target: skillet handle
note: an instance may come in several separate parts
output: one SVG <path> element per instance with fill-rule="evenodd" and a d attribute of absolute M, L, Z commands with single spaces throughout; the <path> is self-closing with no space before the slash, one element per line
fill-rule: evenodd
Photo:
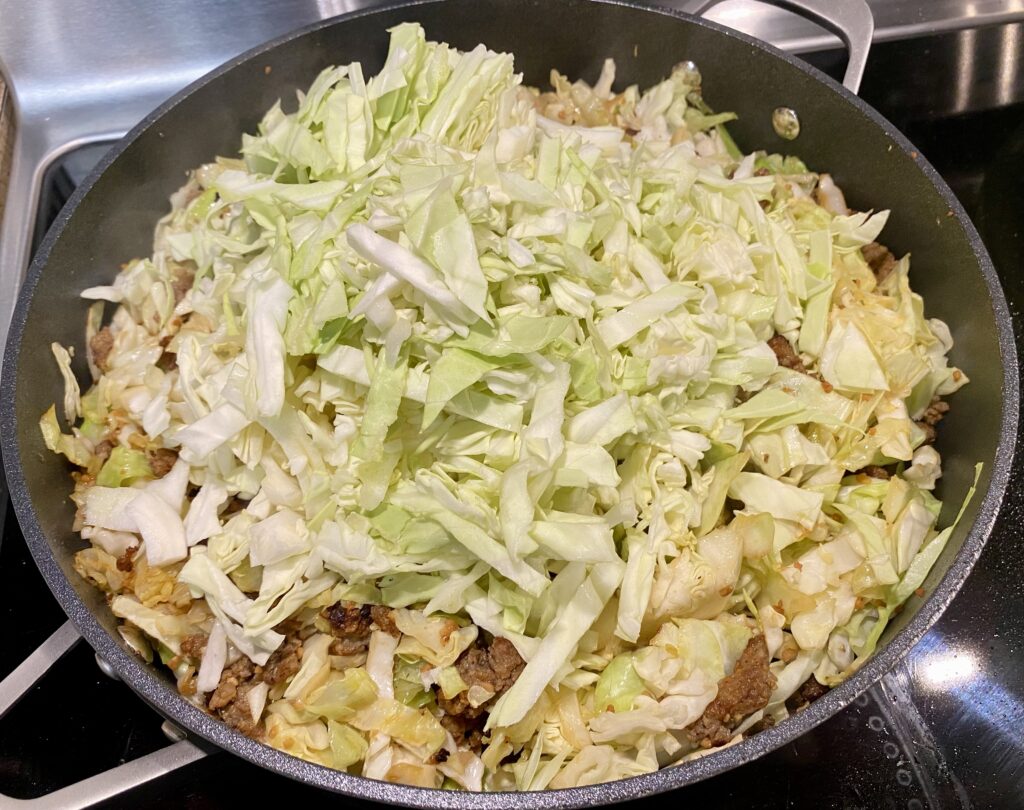
<path fill-rule="evenodd" d="M 8 810 L 78 810 L 92 806 L 104 801 L 117 798 L 130 803 L 131 799 L 123 794 L 127 791 L 187 765 L 205 756 L 207 752 L 187 740 L 181 740 L 149 754 L 50 793 L 33 799 L 17 799 L 0 795 L 0 806 Z"/>
<path fill-rule="evenodd" d="M 183 738 L 175 727 L 164 722 L 165 734 L 175 740 L 171 745 L 81 781 L 33 799 L 17 799 L 0 794 L 0 806 L 5 810 L 19 808 L 26 810 L 78 810 L 118 796 L 126 791 L 185 766 L 207 755 L 207 751 Z M 17 668 L 0 683 L 0 718 L 28 691 L 80 640 L 80 636 L 69 620 L 55 632 Z"/>
<path fill-rule="evenodd" d="M 80 640 L 80 636 L 70 621 L 66 621 L 12 672 L 0 682 L 0 719 L 4 716 L 32 686 L 36 684 L 49 670 L 62 657 Z"/>
<path fill-rule="evenodd" d="M 848 51 L 848 63 L 843 80 L 843 85 L 854 94 L 858 92 L 865 69 L 874 31 L 874 21 L 872 12 L 866 0 L 777 0 L 761 0 L 761 1 L 796 13 L 815 22 L 836 35 L 842 40 Z M 700 16 L 724 0 L 699 0 L 686 8 L 690 13 Z"/>

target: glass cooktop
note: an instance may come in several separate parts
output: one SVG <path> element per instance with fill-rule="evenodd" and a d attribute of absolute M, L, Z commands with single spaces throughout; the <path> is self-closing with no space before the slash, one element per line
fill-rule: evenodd
<path fill-rule="evenodd" d="M 1001 521 L 966 586 L 936 626 L 897 669 L 847 709 L 792 744 L 739 769 L 674 793 L 668 801 L 707 807 L 940 808 L 1024 806 L 1024 543 L 1024 467 L 1017 463 Z M 915 98 L 912 80 L 892 81 L 894 72 L 934 54 L 951 54 L 955 41 L 949 35 L 875 46 L 861 95 L 901 128 L 949 181 L 979 227 L 1000 272 L 1019 334 L 1024 334 L 1024 196 L 1019 182 L 1024 170 L 1024 104 L 988 104 L 972 111 L 938 113 Z M 31 799 L 167 745 L 158 716 L 127 688 L 101 672 L 88 645 L 80 642 L 0 723 L 0 794 Z M 292 803 L 325 801 L 325 795 L 222 752 L 105 802 L 101 807 L 224 808 L 256 804 L 285 790 Z M 65 619 L 29 557 L 13 514 L 7 514 L 0 544 L 0 678 L 8 674 Z M 73 190 L 110 144 L 101 144 L 71 152 L 51 168 L 43 180 L 36 243 Z M 811 59 L 833 74 L 840 72 L 841 63 L 828 52 Z M 348 807 L 365 803 L 338 797 Z"/>

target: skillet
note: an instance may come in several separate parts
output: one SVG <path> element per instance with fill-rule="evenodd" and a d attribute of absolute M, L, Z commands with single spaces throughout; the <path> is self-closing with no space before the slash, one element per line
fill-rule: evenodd
<path fill-rule="evenodd" d="M 736 767 L 788 742 L 841 709 L 893 667 L 955 597 L 999 515 L 1013 454 L 1018 414 L 1017 361 L 1007 306 L 994 271 L 977 233 L 943 180 L 895 128 L 850 92 L 806 64 L 757 41 L 692 16 L 604 0 L 431 0 L 329 19 L 248 52 L 186 88 L 140 123 L 101 163 L 66 206 L 40 248 L 18 301 L 6 350 L 0 394 L 0 440 L 10 492 L 22 530 L 41 572 L 75 626 L 115 673 L 167 718 L 193 735 L 279 773 L 336 792 L 389 803 L 430 808 L 564 808 L 616 802 L 672 789 Z M 384 62 L 388 28 L 402 21 L 420 21 L 430 37 L 467 50 L 478 43 L 513 52 L 527 84 L 543 85 L 552 66 L 569 76 L 595 77 L 605 56 L 616 59 L 621 83 L 649 86 L 684 58 L 694 61 L 702 73 L 705 100 L 714 108 L 739 113 L 729 130 L 741 147 L 794 152 L 813 168 L 831 172 L 853 209 L 889 208 L 892 212 L 883 240 L 898 255 L 913 253 L 912 283 L 928 304 L 928 314 L 947 321 L 957 344 L 950 360 L 967 371 L 973 382 L 957 394 L 937 444 L 945 463 L 939 496 L 948 504 L 940 521 L 948 524 L 973 480 L 975 462 L 984 462 L 977 494 L 924 585 L 927 597 L 912 600 L 886 630 L 878 652 L 858 673 L 794 717 L 743 742 L 681 766 L 609 784 L 527 794 L 472 794 L 374 782 L 314 765 L 240 735 L 182 699 L 168 673 L 141 661 L 121 640 L 101 594 L 72 571 L 72 557 L 83 543 L 71 530 L 70 482 L 64 462 L 44 448 L 38 428 L 39 415 L 62 396 L 62 384 L 48 349 L 52 341 L 81 346 L 86 303 L 77 297 L 82 288 L 109 282 L 118 263 L 149 252 L 153 227 L 187 170 L 219 155 L 236 153 L 241 132 L 253 130 L 263 111 L 279 98 L 292 99 L 324 66 L 358 60 L 372 73 Z M 801 132 L 793 143 L 780 137 L 771 120 L 777 107 L 797 111 Z M 847 35 L 852 54 L 847 81 L 854 84 L 867 50 Z M 861 2 L 841 4 L 848 22 Z M 83 350 L 74 371 L 87 380 Z M 789 0 L 783 5 L 804 7 L 828 4 Z"/>

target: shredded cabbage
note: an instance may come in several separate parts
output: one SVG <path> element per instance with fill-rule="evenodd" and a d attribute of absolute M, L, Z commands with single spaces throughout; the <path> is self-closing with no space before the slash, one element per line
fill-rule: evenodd
<path fill-rule="evenodd" d="M 370 78 L 358 63 L 325 69 L 295 104 L 276 104 L 242 143 L 241 158 L 221 158 L 194 171 L 157 227 L 152 258 L 129 261 L 111 285 L 91 288 L 87 356 L 95 383 L 82 395 L 66 349 L 52 345 L 64 385 L 65 434 L 52 407 L 39 422 L 46 445 L 80 468 L 74 498 L 87 548 L 75 565 L 113 595 L 113 612 L 154 641 L 194 701 L 298 757 L 380 779 L 471 790 L 564 787 L 643 773 L 712 745 L 690 731 L 762 635 L 767 703 L 714 741 L 725 745 L 760 719 L 783 720 L 788 699 L 811 674 L 830 686 L 859 667 L 875 648 L 894 609 L 918 590 L 953 529 L 938 527 L 941 458 L 929 441 L 948 397 L 968 379 L 949 363 L 950 332 L 910 289 L 908 257 L 875 269 L 887 212 L 848 212 L 836 183 L 789 156 L 742 153 L 700 95 L 700 75 L 684 64 L 653 88 L 615 91 L 611 60 L 594 86 L 552 73 L 550 93 L 523 87 L 510 55 L 431 42 L 417 24 L 394 27 L 387 62 Z M 480 751 L 444 718 L 469 712 Z M 116 306 L 108 326 L 100 328 L 103 301 Z"/>

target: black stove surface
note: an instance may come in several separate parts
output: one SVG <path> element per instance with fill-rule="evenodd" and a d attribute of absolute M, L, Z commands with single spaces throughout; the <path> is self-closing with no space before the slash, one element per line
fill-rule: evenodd
<path fill-rule="evenodd" d="M 1024 578 L 1024 532 L 1024 463 L 1016 465 L 1001 519 L 972 575 L 943 618 L 894 672 L 841 713 L 793 743 L 742 768 L 681 790 L 667 799 L 709 807 L 907 808 L 1024 807 Z M 993 256 L 1009 300 L 1018 336 L 1024 334 L 1024 104 L 990 103 L 966 112 L 947 114 L 914 91 L 914 80 L 905 73 L 894 83 L 893 72 L 910 63 L 936 64 L 953 58 L 955 42 L 949 35 L 878 46 L 873 53 L 861 95 L 903 130 L 943 174 L 974 219 Z M 128 689 L 101 673 L 87 644 L 79 643 L 0 722 L 0 795 L 33 798 L 165 746 L 160 718 Z M 330 797 L 222 752 L 100 805 L 104 807 L 217 808 L 254 804 L 285 791 L 294 803 L 336 801 L 351 806 L 369 803 Z M 12 513 L 7 515 L 0 544 L 0 617 L 0 678 L 8 674 L 65 619 L 32 563 Z M 41 199 L 37 242 L 70 193 L 109 145 L 100 145 L 71 152 L 48 172 Z M 832 53 L 811 60 L 835 75 L 842 66 Z M 979 32 L 983 36 L 1006 36 L 1006 28 Z"/>

